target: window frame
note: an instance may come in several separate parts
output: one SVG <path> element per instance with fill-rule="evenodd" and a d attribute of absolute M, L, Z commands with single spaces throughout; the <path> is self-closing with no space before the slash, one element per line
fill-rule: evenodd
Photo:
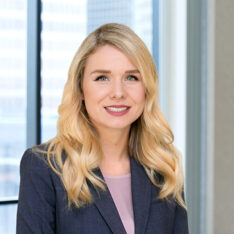
<path fill-rule="evenodd" d="M 41 100 L 40 96 L 41 76 L 40 71 L 41 63 L 40 59 L 41 43 L 40 39 L 41 27 L 41 0 L 27 0 L 27 101 L 26 130 L 26 147 L 28 148 L 32 146 L 40 143 L 41 139 L 41 131 L 40 110 L 40 106 Z M 0 205 L 18 204 L 18 196 L 0 198 Z"/>

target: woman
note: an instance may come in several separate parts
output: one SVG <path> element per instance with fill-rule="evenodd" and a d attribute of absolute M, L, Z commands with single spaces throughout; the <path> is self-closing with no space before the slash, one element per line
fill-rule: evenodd
<path fill-rule="evenodd" d="M 183 199 L 183 174 L 179 154 L 173 145 L 173 135 L 165 118 L 160 110 L 158 98 L 158 81 L 156 69 L 151 55 L 142 41 L 133 31 L 124 25 L 116 24 L 107 24 L 98 28 L 86 38 L 75 55 L 70 68 L 67 82 L 64 89 L 62 102 L 58 109 L 59 117 L 57 127 L 57 136 L 46 144 L 34 147 L 26 151 L 21 162 L 21 179 L 17 220 L 17 234 L 24 234 L 31 233 L 98 234 L 114 233 L 159 234 L 167 233 L 182 234 L 188 233 L 186 208 Z"/>

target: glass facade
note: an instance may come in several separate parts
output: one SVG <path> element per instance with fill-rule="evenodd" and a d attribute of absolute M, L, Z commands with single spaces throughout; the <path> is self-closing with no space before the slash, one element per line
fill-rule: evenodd
<path fill-rule="evenodd" d="M 4 205 L 0 206 L 0 233 L 3 234 L 15 234 L 16 232 L 16 218 L 17 204 L 10 204 L 8 205 Z"/>
<path fill-rule="evenodd" d="M 42 142 L 46 141 L 54 137 L 56 133 L 57 109 L 61 101 L 62 93 L 65 82 L 67 78 L 68 69 L 74 55 L 79 46 L 86 35 L 86 1 L 64 0 L 47 0 L 42 2 L 42 11 L 41 18 L 42 22 L 41 43 L 42 43 L 41 58 L 42 67 L 41 70 L 41 113 Z"/>
<path fill-rule="evenodd" d="M 150 51 L 152 51 L 152 12 L 152 4 L 153 4 L 152 0 L 131 0 L 127 1 L 123 0 L 88 0 L 87 9 L 87 29 L 88 33 L 89 33 L 99 26 L 106 23 L 121 23 L 126 25 L 132 28 L 143 40 L 146 44 Z"/>
<path fill-rule="evenodd" d="M 26 0 L 14 0 L 4 1 L 0 0 L 0 5 L 0 85 L 0 200 L 9 196 L 18 196 L 19 172 L 19 161 L 26 146 Z"/>
<path fill-rule="evenodd" d="M 6 1 L 0 0 L 0 201 L 14 199 L 18 196 L 19 184 L 19 163 L 26 146 L 26 0 L 10 0 Z M 9 234 L 15 233 L 16 213 L 17 204 L 12 205 L 0 205 L 0 233 Z"/>

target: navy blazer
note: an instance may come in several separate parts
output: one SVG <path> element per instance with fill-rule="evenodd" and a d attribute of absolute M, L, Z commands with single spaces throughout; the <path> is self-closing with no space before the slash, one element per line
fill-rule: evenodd
<path fill-rule="evenodd" d="M 41 154 L 41 157 L 34 154 L 30 148 L 24 154 L 21 161 L 20 170 L 21 177 L 19 199 L 17 215 L 17 234 L 112 234 L 126 234 L 125 230 L 108 188 L 104 191 L 97 190 L 89 183 L 89 188 L 94 199 L 94 203 L 81 208 L 74 207 L 69 210 L 67 207 L 67 199 L 66 192 L 58 176 L 52 170 L 47 163 L 45 155 Z M 147 175 L 143 167 L 132 158 L 130 159 L 131 172 L 132 195 L 135 227 L 135 234 L 188 234 L 187 213 L 182 207 L 173 202 L 157 199 L 160 190 L 152 184 Z M 96 171 L 97 175 L 103 178 L 102 172 L 98 168 Z"/>

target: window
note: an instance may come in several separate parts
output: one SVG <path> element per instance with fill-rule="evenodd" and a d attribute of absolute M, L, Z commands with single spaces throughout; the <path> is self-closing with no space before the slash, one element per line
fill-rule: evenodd
<path fill-rule="evenodd" d="M 0 201 L 3 203 L 8 200 L 15 201 L 18 195 L 19 183 L 19 162 L 26 146 L 26 0 L 10 0 L 6 1 L 0 0 L 0 75 L 0 160 Z M 15 229 L 15 217 L 16 205 L 0 206 L 0 233 L 14 233 Z M 12 231 L 11 227 L 14 227 L 14 231 Z"/>
<path fill-rule="evenodd" d="M 42 44 L 41 57 L 42 67 L 41 71 L 42 83 L 41 95 L 42 99 L 41 117 L 42 131 L 42 142 L 46 141 L 54 137 L 56 134 L 57 108 L 61 101 L 62 93 L 67 76 L 69 66 L 76 51 L 87 33 L 86 26 L 87 25 L 86 14 L 87 9 L 86 5 L 86 1 L 62 0 L 46 0 L 42 2 L 42 13 L 41 17 L 42 21 L 42 29 L 41 36 Z"/>

